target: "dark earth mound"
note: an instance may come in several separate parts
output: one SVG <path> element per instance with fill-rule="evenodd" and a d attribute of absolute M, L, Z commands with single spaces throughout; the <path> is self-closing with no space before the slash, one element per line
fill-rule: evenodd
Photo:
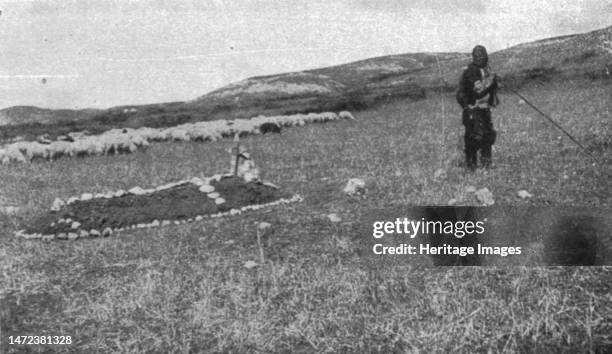
<path fill-rule="evenodd" d="M 214 199 L 199 190 L 199 186 L 190 182 L 186 182 L 167 189 L 139 195 L 131 194 L 110 198 L 96 198 L 88 200 L 78 200 L 63 207 L 58 211 L 49 211 L 23 228 L 25 234 L 55 235 L 61 238 L 68 238 L 69 234 L 85 236 L 99 236 L 93 229 L 101 233 L 104 229 L 117 230 L 136 226 L 141 227 L 162 226 L 171 222 L 192 221 L 196 218 L 240 209 L 249 206 L 267 204 L 289 197 L 276 188 L 259 182 L 246 182 L 238 177 L 226 176 L 217 181 L 211 180 L 210 184 L 225 202 L 217 205 Z"/>

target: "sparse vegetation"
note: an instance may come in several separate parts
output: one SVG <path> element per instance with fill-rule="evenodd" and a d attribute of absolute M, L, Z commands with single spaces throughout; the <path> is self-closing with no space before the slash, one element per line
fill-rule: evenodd
<path fill-rule="evenodd" d="M 413 205 L 444 204 L 470 185 L 489 188 L 500 205 L 581 205 L 607 209 L 611 204 L 612 151 L 610 145 L 599 144 L 596 151 L 603 164 L 598 167 L 560 134 L 512 95 L 501 93 L 502 104 L 493 114 L 499 137 L 493 156 L 497 167 L 488 173 L 466 174 L 459 164 L 463 154 L 458 147 L 462 137 L 461 119 L 452 94 L 432 95 L 418 102 L 398 101 L 357 113 L 357 120 L 305 126 L 274 135 L 246 137 L 242 143 L 260 165 L 264 178 L 278 184 L 285 192 L 302 194 L 304 202 L 227 218 L 156 229 L 139 229 L 108 238 L 73 242 L 27 241 L 13 237 L 11 233 L 48 209 L 55 197 L 78 195 L 85 192 L 125 189 L 138 185 L 152 186 L 196 176 L 206 176 L 226 170 L 228 140 L 216 144 L 162 143 L 152 145 L 148 151 L 125 155 L 6 166 L 0 167 L 0 202 L 22 208 L 15 216 L 0 214 L 0 350 L 11 352 L 26 348 L 7 346 L 8 335 L 71 335 L 74 346 L 28 347 L 31 351 L 86 352 L 329 352 L 607 352 L 612 351 L 612 269 L 608 267 L 427 268 L 418 265 L 381 271 L 367 267 L 355 248 L 361 235 L 353 233 L 359 214 L 397 202 Z M 528 87 L 524 94 L 567 127 L 584 143 L 610 141 L 610 81 L 568 82 Z M 260 261 L 255 229 L 262 220 L 272 225 L 266 250 L 267 264 L 248 269 L 243 266 L 247 260 Z M 354 176 L 367 180 L 367 199 L 354 199 L 343 194 L 342 187 Z M 526 201 L 516 197 L 517 189 L 529 190 L 534 196 Z M 331 224 L 326 215 L 336 213 L 343 221 Z"/>

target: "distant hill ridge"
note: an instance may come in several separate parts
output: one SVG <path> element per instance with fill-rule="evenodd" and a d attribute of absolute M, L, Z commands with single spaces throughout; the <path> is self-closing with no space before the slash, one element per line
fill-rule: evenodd
<path fill-rule="evenodd" d="M 419 99 L 425 97 L 427 90 L 454 90 L 461 71 L 470 61 L 469 53 L 410 53 L 377 57 L 324 68 L 272 75 L 252 77 L 220 88 L 189 101 L 116 107 L 108 109 L 56 110 L 25 106 L 16 106 L 0 110 L 0 126 L 4 126 L 3 139 L 13 136 L 22 130 L 16 126 L 27 126 L 34 131 L 45 125 L 52 124 L 65 127 L 59 130 L 73 130 L 85 127 L 95 131 L 116 127 L 165 126 L 210 119 L 248 117 L 260 114 L 287 114 L 309 111 L 323 111 L 365 108 L 382 101 L 393 99 Z M 490 54 L 490 60 L 495 70 L 507 84 L 520 85 L 533 79 L 544 80 L 559 78 L 582 77 L 593 79 L 609 79 L 612 63 L 612 27 L 585 33 L 545 39 L 517 45 Z"/>

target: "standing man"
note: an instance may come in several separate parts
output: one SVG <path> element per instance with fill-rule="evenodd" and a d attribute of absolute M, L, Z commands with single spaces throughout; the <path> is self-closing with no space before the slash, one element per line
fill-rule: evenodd
<path fill-rule="evenodd" d="M 488 64 L 488 55 L 485 46 L 477 45 L 472 52 L 473 60 L 464 71 L 461 77 L 457 94 L 457 101 L 463 107 L 462 121 L 465 128 L 464 145 L 467 169 L 474 171 L 477 166 L 477 153 L 480 149 L 481 163 L 484 168 L 491 167 L 492 146 L 496 138 L 496 133 L 491 122 L 491 107 L 495 107 L 499 103 L 496 93 L 498 85 L 496 75 L 492 73 Z"/>

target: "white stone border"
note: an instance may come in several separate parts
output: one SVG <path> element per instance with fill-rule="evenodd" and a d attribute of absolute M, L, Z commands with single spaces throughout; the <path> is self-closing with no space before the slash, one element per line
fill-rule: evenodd
<path fill-rule="evenodd" d="M 144 189 L 138 186 L 133 187 L 126 191 L 121 189 L 114 192 L 100 193 L 84 193 L 79 196 L 73 196 L 66 199 L 65 201 L 60 198 L 55 199 L 50 209 L 52 211 L 59 211 L 63 207 L 78 201 L 86 201 L 94 199 L 107 199 L 121 197 L 128 194 L 137 195 L 145 195 L 172 188 L 179 185 L 190 183 L 200 187 L 201 193 L 210 194 L 214 192 L 214 187 L 209 183 L 214 180 L 218 182 L 224 177 L 234 176 L 230 174 L 221 175 L 217 174 L 209 178 L 192 177 L 191 179 L 168 183 L 154 188 Z M 278 189 L 278 187 L 268 182 L 263 182 L 264 185 Z M 205 192 L 204 190 L 210 190 L 210 192 Z M 214 200 L 215 198 L 210 197 Z"/>
<path fill-rule="evenodd" d="M 66 232 L 55 234 L 44 234 L 40 233 L 28 234 L 23 230 L 16 231 L 14 236 L 29 239 L 41 239 L 47 241 L 55 239 L 62 239 L 75 240 L 81 238 L 107 237 L 114 233 L 127 230 L 157 227 L 162 227 L 174 224 L 179 225 L 210 218 L 217 218 L 227 216 L 235 216 L 251 210 L 256 210 L 281 204 L 286 204 L 303 201 L 302 197 L 297 194 L 290 198 L 282 198 L 273 202 L 262 204 L 256 204 L 244 206 L 238 209 L 234 208 L 228 211 L 211 214 L 198 215 L 184 220 L 155 220 L 149 223 L 140 223 L 118 228 L 113 228 L 107 227 L 101 231 L 94 229 L 88 231 L 79 228 L 81 224 L 68 218 L 64 219 L 60 218 L 57 222 L 70 224 L 74 232 Z M 220 180 L 223 175 L 214 175 L 213 177 L 203 179 L 196 177 L 189 180 L 183 180 L 171 183 L 152 189 L 148 189 L 144 190 L 139 187 L 134 187 L 127 192 L 120 190 L 114 193 L 109 193 L 113 196 L 107 197 L 106 193 L 99 197 L 97 193 L 93 198 L 91 193 L 84 193 L 81 198 L 71 197 L 66 204 L 70 204 L 77 200 L 89 200 L 98 198 L 110 198 L 119 197 L 128 194 L 138 194 L 129 191 L 139 188 L 138 192 L 142 191 L 140 195 L 153 193 L 157 191 L 171 188 L 175 186 L 187 183 L 191 183 L 197 186 L 213 186 L 208 183 L 213 180 Z M 212 198 L 209 193 L 202 192 L 215 201 L 218 206 L 226 201 L 218 202 L 221 197 Z M 270 183 L 264 182 L 263 184 L 275 188 L 279 188 Z M 54 226 L 55 222 L 50 225 Z"/>

